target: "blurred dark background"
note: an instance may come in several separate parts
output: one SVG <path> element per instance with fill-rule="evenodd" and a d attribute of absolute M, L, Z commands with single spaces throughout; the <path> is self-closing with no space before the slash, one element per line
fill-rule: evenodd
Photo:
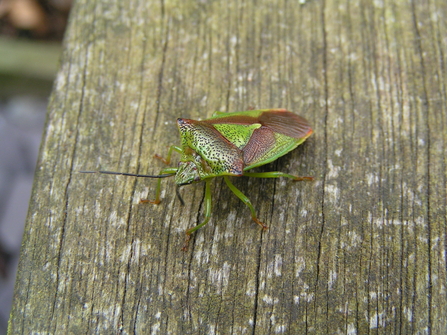
<path fill-rule="evenodd" d="M 7 323 L 13 297 L 14 286 L 23 230 L 26 217 L 38 152 L 45 118 L 48 99 L 58 67 L 62 41 L 72 0 L 0 0 L 0 334 L 6 334 Z"/>

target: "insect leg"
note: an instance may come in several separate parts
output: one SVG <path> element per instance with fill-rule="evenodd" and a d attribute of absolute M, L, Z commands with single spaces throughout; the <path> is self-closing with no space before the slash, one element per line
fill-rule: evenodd
<path fill-rule="evenodd" d="M 301 177 L 292 175 L 277 171 L 272 171 L 274 172 L 260 172 L 258 173 L 244 172 L 243 176 L 262 178 L 277 178 L 284 177 L 289 178 L 295 181 L 311 181 L 315 179 L 312 177 Z"/>
<path fill-rule="evenodd" d="M 185 251 L 187 251 L 190 238 L 192 233 L 199 229 L 208 223 L 211 217 L 212 204 L 210 184 L 211 183 L 211 179 L 205 179 L 205 220 L 201 223 L 194 227 L 187 230 L 186 233 L 187 236 L 184 245 L 182 249 Z"/>
<path fill-rule="evenodd" d="M 164 158 L 161 156 L 157 154 L 154 155 L 155 158 L 159 159 L 166 164 L 170 164 L 171 157 L 172 153 L 174 150 L 180 153 L 184 152 L 183 151 L 182 148 L 174 145 L 173 145 L 169 148 L 168 153 L 168 154 L 166 158 Z"/>
<path fill-rule="evenodd" d="M 230 181 L 227 176 L 223 176 L 225 181 L 227 185 L 234 194 L 243 202 L 248 206 L 251 212 L 252 218 L 255 222 L 261 226 L 264 230 L 268 229 L 268 227 L 257 218 L 255 210 L 251 203 L 251 202 L 248 197 L 247 197 L 233 185 Z"/>
<path fill-rule="evenodd" d="M 153 204 L 159 204 L 160 202 L 161 184 L 161 180 L 163 179 L 158 179 L 156 191 L 156 195 L 155 200 L 142 199 L 141 198 L 140 203 L 145 203 L 149 202 Z M 177 168 L 167 168 L 160 171 L 160 175 L 168 174 L 173 175 L 177 172 Z"/>

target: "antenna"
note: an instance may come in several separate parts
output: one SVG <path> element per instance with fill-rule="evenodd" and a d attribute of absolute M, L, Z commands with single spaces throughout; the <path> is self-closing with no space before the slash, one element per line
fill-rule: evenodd
<path fill-rule="evenodd" d="M 135 177 L 152 178 L 165 178 L 170 177 L 175 175 L 175 173 L 166 174 L 154 175 L 135 174 L 122 172 L 102 171 L 77 171 L 80 173 L 92 173 L 107 174 L 116 175 L 131 176 Z"/>

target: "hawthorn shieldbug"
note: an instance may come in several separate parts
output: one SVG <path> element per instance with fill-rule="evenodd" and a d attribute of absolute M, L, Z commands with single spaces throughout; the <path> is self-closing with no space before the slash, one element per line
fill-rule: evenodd
<path fill-rule="evenodd" d="M 180 201 L 184 204 L 178 192 L 178 187 L 205 180 L 205 217 L 204 221 L 186 231 L 187 236 L 183 250 L 187 249 L 191 234 L 208 223 L 211 216 L 212 203 L 211 198 L 210 183 L 213 178 L 222 176 L 225 182 L 230 189 L 241 201 L 247 205 L 251 212 L 252 219 L 264 229 L 268 229 L 266 225 L 259 220 L 255 210 L 249 199 L 230 181 L 229 176 L 243 176 L 263 178 L 274 178 L 285 177 L 296 181 L 313 180 L 313 177 L 300 177 L 276 171 L 272 172 L 247 172 L 254 168 L 271 162 L 291 151 L 301 144 L 312 134 L 312 130 L 307 121 L 303 118 L 284 109 L 265 109 L 259 110 L 229 113 L 216 112 L 211 118 L 200 121 L 188 119 L 178 118 L 177 123 L 180 132 L 181 146 L 170 146 L 166 159 L 156 155 L 154 156 L 169 165 L 173 151 L 180 153 L 181 157 L 178 167 L 173 167 L 162 169 L 159 175 L 146 175 L 105 171 L 79 171 L 83 173 L 96 173 L 120 175 L 139 177 L 158 178 L 155 200 L 142 200 L 142 202 L 160 203 L 161 178 L 174 176 Z"/>

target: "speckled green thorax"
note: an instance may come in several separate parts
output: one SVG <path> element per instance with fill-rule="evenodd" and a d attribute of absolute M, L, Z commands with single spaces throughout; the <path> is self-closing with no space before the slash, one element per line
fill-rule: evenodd
<path fill-rule="evenodd" d="M 234 144 L 224 137 L 215 127 L 198 121 L 186 119 L 178 119 L 178 123 L 181 136 L 181 142 L 183 153 L 176 177 L 176 184 L 188 183 L 222 175 L 242 175 L 244 166 L 243 155 L 242 151 Z M 240 146 L 248 141 L 253 130 L 261 125 L 248 125 L 239 135 L 236 141 Z M 225 129 L 227 132 L 231 132 L 230 127 L 220 127 Z"/>

